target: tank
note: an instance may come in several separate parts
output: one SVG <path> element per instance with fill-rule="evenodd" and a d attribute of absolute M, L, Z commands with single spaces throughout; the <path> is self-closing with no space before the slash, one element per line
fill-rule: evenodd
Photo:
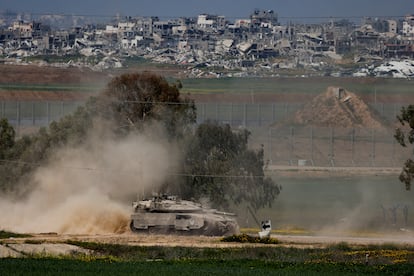
<path fill-rule="evenodd" d="M 218 211 L 215 209 L 203 208 L 201 204 L 193 201 L 183 200 L 171 195 L 163 195 L 161 196 L 153 196 L 152 198 L 139 201 L 133 203 L 133 212 L 131 216 L 131 220 L 130 227 L 133 232 L 140 233 L 165 234 L 194 235 L 217 236 L 226 236 L 239 233 L 239 228 L 235 214 Z"/>

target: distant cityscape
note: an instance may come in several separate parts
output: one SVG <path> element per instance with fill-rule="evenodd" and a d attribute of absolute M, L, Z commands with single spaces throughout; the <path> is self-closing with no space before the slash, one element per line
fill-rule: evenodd
<path fill-rule="evenodd" d="M 341 76 L 380 76 L 414 78 L 414 14 L 398 18 L 364 18 L 360 24 L 344 19 L 332 19 L 325 23 L 309 24 L 290 22 L 281 25 L 275 10 L 254 10 L 251 14 L 241 19 L 228 20 L 225 16 L 206 14 L 190 17 L 162 20 L 156 16 L 146 17 L 118 17 L 95 21 L 85 16 L 63 15 L 49 15 L 35 16 L 8 12 L 0 12 L 0 63 L 35 63 L 40 65 L 88 67 L 94 70 L 103 70 L 127 66 L 128 61 L 140 58 L 157 63 L 175 64 L 186 66 L 186 77 L 259 76 L 273 76 L 281 74 L 288 70 L 303 71 L 307 74 Z M 50 56 L 62 58 L 51 59 Z"/>

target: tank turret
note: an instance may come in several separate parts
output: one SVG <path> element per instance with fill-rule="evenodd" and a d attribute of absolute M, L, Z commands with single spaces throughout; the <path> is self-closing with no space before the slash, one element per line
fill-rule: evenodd
<path fill-rule="evenodd" d="M 167 234 L 202 235 L 213 236 L 225 236 L 239 233 L 239 228 L 235 214 L 218 211 L 215 209 L 205 208 L 199 203 L 192 201 L 179 199 L 176 196 L 166 195 L 154 196 L 152 198 L 139 201 L 133 203 L 133 212 L 131 216 L 130 228 L 134 232 L 142 233 Z"/>

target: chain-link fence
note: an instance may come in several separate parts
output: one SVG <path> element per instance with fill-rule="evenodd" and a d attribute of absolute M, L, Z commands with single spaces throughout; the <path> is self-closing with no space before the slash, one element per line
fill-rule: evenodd
<path fill-rule="evenodd" d="M 202 103 L 197 105 L 199 123 L 210 120 L 227 123 L 234 127 L 245 127 L 252 131 L 251 143 L 253 148 L 263 146 L 265 150 L 265 157 L 270 165 L 321 166 L 353 166 L 399 167 L 411 155 L 395 141 L 393 130 L 381 130 L 361 128 L 308 127 L 292 126 L 288 119 L 293 113 L 303 107 L 304 103 Z M 377 102 L 368 104 L 387 122 L 395 122 L 403 104 L 399 103 L 386 104 Z"/>
<path fill-rule="evenodd" d="M 373 129 L 353 128 L 343 129 L 339 128 L 305 127 L 293 126 L 289 124 L 287 119 L 296 111 L 303 107 L 303 103 L 296 103 L 287 102 L 283 103 L 197 103 L 197 122 L 201 123 L 209 120 L 229 124 L 234 128 L 245 127 L 252 131 L 251 147 L 265 146 L 265 157 L 271 165 L 341 166 L 400 166 L 407 157 L 407 151 L 397 144 L 394 138 L 392 130 L 388 131 L 380 131 Z M 18 134 L 25 128 L 46 126 L 51 122 L 60 118 L 74 111 L 83 102 L 59 101 L 1 101 L 0 106 L 0 117 L 5 118 L 17 129 Z M 373 103 L 369 104 L 386 120 L 390 122 L 394 121 L 403 104 Z"/>
<path fill-rule="evenodd" d="M 221 122 L 227 123 L 234 127 L 243 126 L 249 127 L 250 126 L 268 126 L 281 121 L 287 118 L 296 111 L 303 107 L 304 103 L 296 102 L 279 102 L 277 103 L 200 103 L 196 104 L 197 110 L 197 117 L 199 123 L 209 120 L 213 120 Z M 394 121 L 402 106 L 407 105 L 402 103 L 395 103 L 389 104 L 376 102 L 368 104 L 381 115 L 385 120 Z"/>
<path fill-rule="evenodd" d="M 18 131 L 24 128 L 33 127 L 40 127 L 49 125 L 53 121 L 58 120 L 64 116 L 73 112 L 83 102 L 63 101 L 0 101 L 0 118 L 7 118 L 10 124 L 14 126 Z"/>
<path fill-rule="evenodd" d="M 408 156 L 407 149 L 403 148 L 398 144 L 393 136 L 392 130 L 383 130 L 356 128 L 310 127 L 288 126 L 281 127 L 272 127 L 265 129 L 255 129 L 252 141 L 258 146 L 263 145 L 265 149 L 265 156 L 270 165 L 320 166 L 351 167 L 388 167 L 401 166 Z"/>

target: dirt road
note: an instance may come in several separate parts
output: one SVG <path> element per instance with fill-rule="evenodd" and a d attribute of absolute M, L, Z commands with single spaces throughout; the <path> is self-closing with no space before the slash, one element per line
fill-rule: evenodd
<path fill-rule="evenodd" d="M 375 236 L 369 237 L 360 236 L 360 237 L 329 235 L 316 235 L 312 236 L 300 235 L 273 235 L 272 237 L 277 239 L 281 242 L 276 245 L 255 244 L 247 243 L 232 243 L 220 241 L 221 237 L 189 236 L 159 235 L 152 235 L 127 233 L 121 234 L 95 235 L 68 235 L 46 234 L 35 234 L 29 238 L 17 238 L 3 239 L 0 246 L 0 257 L 18 257 L 30 254 L 39 254 L 62 255 L 77 253 L 81 253 L 88 254 L 87 250 L 70 244 L 66 244 L 67 241 L 77 241 L 103 243 L 118 244 L 136 246 L 154 246 L 208 248 L 227 248 L 267 246 L 271 247 L 276 246 L 306 248 L 323 248 L 330 245 L 341 243 L 345 243 L 350 246 L 355 245 L 375 245 L 390 244 L 402 246 L 414 246 L 414 234 L 405 230 L 400 233 L 389 235 L 376 234 Z"/>

